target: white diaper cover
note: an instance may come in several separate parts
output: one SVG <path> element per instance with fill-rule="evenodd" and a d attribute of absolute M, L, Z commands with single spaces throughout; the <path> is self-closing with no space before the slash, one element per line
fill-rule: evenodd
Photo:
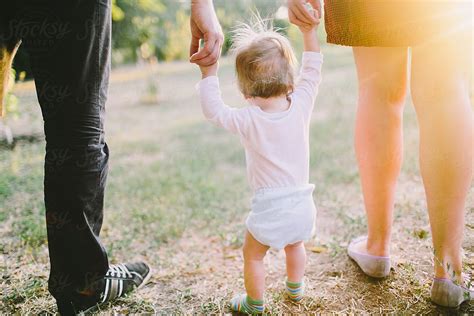
<path fill-rule="evenodd" d="M 314 184 L 310 184 L 301 186 L 274 188 L 263 188 L 256 191 L 252 201 L 252 207 L 246 221 L 246 225 L 248 230 L 257 241 L 272 248 L 278 249 L 282 249 L 288 245 L 301 241 L 305 241 L 311 238 L 315 225 L 316 210 L 312 195 L 314 188 Z"/>

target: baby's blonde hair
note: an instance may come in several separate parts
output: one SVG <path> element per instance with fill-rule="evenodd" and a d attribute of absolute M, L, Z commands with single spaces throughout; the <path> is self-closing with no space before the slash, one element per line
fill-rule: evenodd
<path fill-rule="evenodd" d="M 293 91 L 294 85 L 294 75 L 296 64 L 296 59 L 290 43 L 287 38 L 277 32 L 274 28 L 270 19 L 262 20 L 258 14 L 254 16 L 256 21 L 251 25 L 243 23 L 233 30 L 233 41 L 232 50 L 236 57 L 236 71 L 239 88 L 245 97 L 257 97 L 268 98 L 283 95 L 287 95 Z"/>

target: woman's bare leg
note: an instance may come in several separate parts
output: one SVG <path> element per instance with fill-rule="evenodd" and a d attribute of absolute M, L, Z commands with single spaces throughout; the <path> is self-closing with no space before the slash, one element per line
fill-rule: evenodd
<path fill-rule="evenodd" d="M 390 240 L 394 199 L 397 178 L 400 172 L 403 154 L 403 140 L 402 125 L 403 109 L 407 87 L 407 48 L 378 48 L 354 47 L 354 54 L 358 73 L 359 89 L 359 96 L 355 135 L 355 145 L 361 180 L 368 223 L 368 236 L 367 245 L 361 242 L 359 251 L 379 256 L 388 256 L 390 251 Z"/>
<path fill-rule="evenodd" d="M 460 34 L 439 38 L 413 48 L 411 89 L 420 127 L 420 165 L 426 192 L 435 256 L 435 277 L 450 277 L 460 281 L 462 268 L 461 259 L 461 249 L 464 227 L 465 200 L 472 180 L 473 146 L 473 125 L 472 110 L 469 98 L 469 71 L 471 70 L 472 54 L 469 37 L 463 38 Z"/>

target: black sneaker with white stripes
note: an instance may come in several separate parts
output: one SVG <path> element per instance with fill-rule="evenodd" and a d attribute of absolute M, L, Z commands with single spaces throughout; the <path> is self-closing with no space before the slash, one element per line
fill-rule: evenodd
<path fill-rule="evenodd" d="M 81 315 L 95 311 L 101 306 L 129 293 L 134 290 L 142 287 L 147 283 L 151 276 L 151 269 L 149 265 L 143 262 L 139 262 L 135 263 L 125 263 L 110 265 L 105 277 L 99 282 L 104 285 L 98 301 L 89 302 L 91 300 L 86 301 L 83 297 L 76 300 L 70 303 L 76 315 Z M 62 313 L 60 308 L 59 313 L 68 315 L 68 312 Z"/>
<path fill-rule="evenodd" d="M 151 276 L 151 269 L 146 263 L 140 262 L 138 263 L 128 263 L 124 264 L 110 265 L 105 277 L 105 287 L 101 303 L 106 303 L 143 286 L 148 281 Z"/>

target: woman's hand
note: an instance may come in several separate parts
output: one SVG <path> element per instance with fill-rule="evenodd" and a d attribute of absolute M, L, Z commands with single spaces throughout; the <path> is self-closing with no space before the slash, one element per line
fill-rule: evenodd
<path fill-rule="evenodd" d="M 321 4 L 319 0 L 288 0 L 288 13 L 290 22 L 298 26 L 302 32 L 310 31 L 316 27 L 319 23 L 321 16 Z M 306 6 L 308 3 L 315 11 L 308 10 Z"/>
<path fill-rule="evenodd" d="M 221 27 L 217 18 L 213 5 L 212 0 L 192 0 L 191 5 L 191 17 L 190 21 L 192 37 L 190 48 L 190 62 L 198 64 L 200 66 L 209 66 L 216 63 L 220 55 L 224 38 Z M 204 46 L 200 49 L 200 40 L 204 39 Z"/>

